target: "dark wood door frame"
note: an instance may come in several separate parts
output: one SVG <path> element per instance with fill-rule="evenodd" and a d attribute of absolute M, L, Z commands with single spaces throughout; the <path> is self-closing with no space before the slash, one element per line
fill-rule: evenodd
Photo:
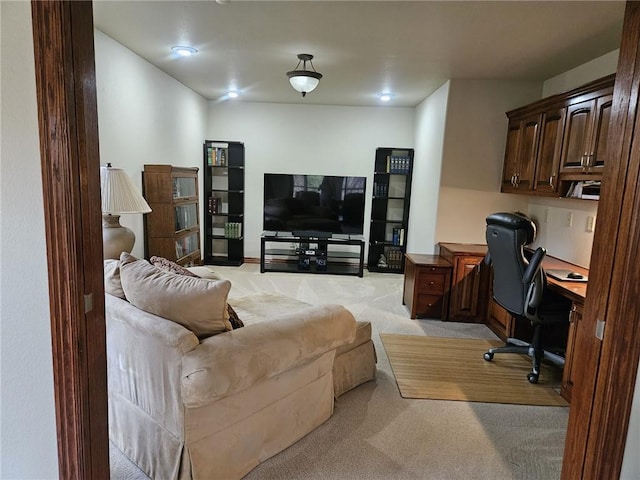
<path fill-rule="evenodd" d="M 91 2 L 32 1 L 32 8 L 48 260 L 53 356 L 60 479 L 109 479 L 108 461 L 106 371 L 100 208 L 99 166 L 92 13 Z M 634 389 L 635 373 L 640 355 L 639 285 L 640 277 L 637 261 L 640 256 L 640 188 L 638 180 L 640 169 L 640 122 L 636 121 L 640 87 L 640 9 L 635 2 L 629 2 L 627 7 L 609 138 L 612 154 L 607 164 L 592 258 L 591 279 L 584 312 L 594 326 L 596 318 L 607 319 L 603 345 L 586 328 L 583 342 L 595 354 L 591 357 L 592 375 L 578 381 L 574 386 L 563 468 L 563 479 L 613 479 L 619 477 Z"/>
<path fill-rule="evenodd" d="M 572 360 L 580 365 L 574 383 L 563 465 L 562 478 L 566 480 L 581 479 L 614 479 L 619 477 L 624 453 L 640 351 L 640 243 L 640 187 L 638 183 L 640 168 L 640 120 L 638 106 L 640 99 L 640 3 L 628 2 L 626 7 L 622 40 L 614 90 L 611 121 L 609 126 L 608 151 L 598 209 L 598 225 L 595 232 L 590 268 L 590 276 L 582 322 L 575 342 L 579 350 Z M 604 336 L 601 342 L 595 335 L 598 320 L 605 321 Z"/>
<path fill-rule="evenodd" d="M 104 304 L 96 86 L 95 81 L 92 2 L 68 1 L 35 1 L 31 4 L 33 33 L 47 251 L 58 450 L 59 477 L 65 479 L 108 479 L 110 475 L 108 453 L 106 359 Z"/>

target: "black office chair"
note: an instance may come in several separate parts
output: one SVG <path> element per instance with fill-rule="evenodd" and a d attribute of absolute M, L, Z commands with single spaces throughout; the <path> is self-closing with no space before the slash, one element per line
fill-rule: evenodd
<path fill-rule="evenodd" d="M 505 346 L 490 349 L 484 355 L 484 360 L 491 361 L 496 353 L 524 353 L 532 357 L 532 370 L 527 377 L 530 383 L 537 383 L 540 372 L 540 364 L 543 358 L 561 366 L 564 365 L 563 349 L 544 349 L 542 343 L 542 329 L 547 325 L 564 322 L 568 325 L 571 301 L 547 289 L 546 277 L 542 267 L 542 261 L 546 254 L 546 250 L 540 246 L 534 252 L 524 247 L 534 241 L 536 231 L 534 223 L 524 215 L 512 213 L 494 213 L 486 218 L 487 227 L 486 234 L 488 253 L 485 262 L 493 265 L 493 296 L 495 301 L 509 312 L 516 320 L 529 322 L 533 327 L 533 338 L 530 343 L 514 338 L 508 338 Z"/>

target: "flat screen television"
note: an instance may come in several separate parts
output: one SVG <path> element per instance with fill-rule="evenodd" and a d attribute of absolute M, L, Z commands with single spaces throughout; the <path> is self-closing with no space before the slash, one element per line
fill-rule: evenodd
<path fill-rule="evenodd" d="M 304 232 L 320 232 L 327 234 L 363 234 L 364 223 L 366 177 L 315 175 L 304 175 L 264 173 L 263 229 L 267 231 L 284 232 L 292 232 L 296 235 L 304 235 Z"/>

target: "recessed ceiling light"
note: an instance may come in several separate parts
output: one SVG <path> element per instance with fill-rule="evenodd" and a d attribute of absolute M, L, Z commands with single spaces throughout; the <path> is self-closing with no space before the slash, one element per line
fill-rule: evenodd
<path fill-rule="evenodd" d="M 382 93 L 378 95 L 381 102 L 386 102 L 390 101 L 393 95 L 394 94 L 388 93 Z"/>
<path fill-rule="evenodd" d="M 234 90 L 230 90 L 227 95 L 228 95 L 229 98 L 237 98 L 239 94 L 238 93 L 238 92 Z"/>
<path fill-rule="evenodd" d="M 189 46 L 174 46 L 170 49 L 179 55 L 185 57 L 191 56 L 197 53 L 197 49 L 194 48 Z"/>

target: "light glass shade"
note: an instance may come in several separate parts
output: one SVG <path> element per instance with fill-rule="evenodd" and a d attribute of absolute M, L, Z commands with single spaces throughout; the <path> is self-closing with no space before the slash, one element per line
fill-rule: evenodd
<path fill-rule="evenodd" d="M 115 215 L 137 213 L 150 213 L 151 209 L 146 201 L 136 188 L 123 169 L 108 166 L 100 168 L 101 184 L 102 213 Z"/>
<path fill-rule="evenodd" d="M 310 76 L 297 75 L 293 76 L 290 76 L 289 81 L 293 88 L 299 92 L 305 92 L 307 93 L 313 91 L 317 87 L 319 83 L 319 79 Z"/>

